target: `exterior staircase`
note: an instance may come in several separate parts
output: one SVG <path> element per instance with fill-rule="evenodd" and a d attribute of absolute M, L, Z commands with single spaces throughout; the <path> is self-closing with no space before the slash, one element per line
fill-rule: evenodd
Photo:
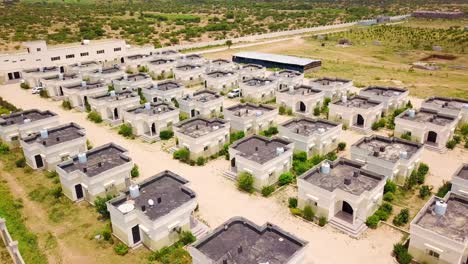
<path fill-rule="evenodd" d="M 194 226 L 191 226 L 191 232 L 196 238 L 196 240 L 198 240 L 204 236 L 204 235 L 208 233 L 209 229 L 209 227 L 200 221 L 195 219 L 196 223 L 194 223 Z"/>
<path fill-rule="evenodd" d="M 225 171 L 223 172 L 223 176 L 231 180 L 236 181 L 237 179 L 237 173 L 229 170 L 227 171 Z"/>
<path fill-rule="evenodd" d="M 333 217 L 330 221 L 329 224 L 330 224 L 335 228 L 341 231 L 342 232 L 347 234 L 354 238 L 359 238 L 362 233 L 366 230 L 367 230 L 367 227 L 364 222 L 361 221 L 356 219 L 355 222 L 357 223 L 352 224 L 337 217 Z"/>
<path fill-rule="evenodd" d="M 156 135 L 152 136 L 148 134 L 144 133 L 146 134 L 141 135 L 140 138 L 144 141 L 150 143 L 155 142 L 153 141 L 157 141 L 159 140 L 159 136 Z"/>
<path fill-rule="evenodd" d="M 170 154 L 172 154 L 179 149 L 178 148 L 177 146 L 173 146 L 167 149 Z"/>
<path fill-rule="evenodd" d="M 425 145 L 424 143 L 424 147 L 429 150 L 437 152 L 442 154 L 446 152 L 447 152 L 447 148 L 445 146 L 442 148 L 432 145 L 426 143 Z"/>

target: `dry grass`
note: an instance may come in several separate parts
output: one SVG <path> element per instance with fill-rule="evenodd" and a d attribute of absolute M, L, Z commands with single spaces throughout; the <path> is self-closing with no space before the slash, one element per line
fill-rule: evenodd
<path fill-rule="evenodd" d="M 5 245 L 2 239 L 0 237 L 0 263 L 5 264 L 13 264 L 13 262 L 9 253 L 5 246 Z"/>

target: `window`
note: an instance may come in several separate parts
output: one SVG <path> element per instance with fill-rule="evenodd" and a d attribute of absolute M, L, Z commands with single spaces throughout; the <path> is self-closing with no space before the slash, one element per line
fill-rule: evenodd
<path fill-rule="evenodd" d="M 208 146 L 205 146 L 204 149 L 204 151 L 207 151 L 208 150 Z"/>
<path fill-rule="evenodd" d="M 41 48 L 40 48 L 35 49 L 39 52 L 40 50 L 41 52 Z"/>
<path fill-rule="evenodd" d="M 104 54 L 105 51 L 103 50 L 99 50 L 98 49 L 97 54 Z"/>
<path fill-rule="evenodd" d="M 439 253 L 432 250 L 428 250 L 428 255 L 433 257 L 439 259 L 440 255 Z"/>
<path fill-rule="evenodd" d="M 90 54 L 87 52 L 82 52 L 84 53 L 80 53 L 81 58 L 82 57 L 87 56 Z"/>
<path fill-rule="evenodd" d="M 60 60 L 60 56 L 55 56 L 57 57 L 51 57 L 51 61 L 55 61 Z"/>
<path fill-rule="evenodd" d="M 68 54 L 70 55 L 66 55 L 66 59 L 74 58 L 76 56 L 73 54 Z"/>
<path fill-rule="evenodd" d="M 119 48 L 114 48 L 114 52 L 116 52 L 121 51 L 121 47 L 117 47 Z"/>

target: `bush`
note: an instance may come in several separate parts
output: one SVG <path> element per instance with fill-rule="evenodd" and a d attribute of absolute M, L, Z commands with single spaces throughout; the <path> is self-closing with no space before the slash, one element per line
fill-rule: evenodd
<path fill-rule="evenodd" d="M 418 184 L 423 184 L 425 180 L 425 177 L 429 171 L 429 167 L 428 165 L 424 163 L 420 163 L 420 166 L 419 164 L 417 172 L 418 176 Z"/>
<path fill-rule="evenodd" d="M 382 210 L 389 214 L 391 214 L 393 210 L 393 206 L 389 203 L 383 203 L 379 208 L 379 210 Z"/>
<path fill-rule="evenodd" d="M 190 158 L 190 153 L 189 149 L 184 147 L 178 150 L 173 153 L 173 158 L 181 161 L 184 162 L 188 163 L 188 162 Z"/>
<path fill-rule="evenodd" d="M 21 158 L 15 161 L 15 164 L 17 168 L 24 168 L 26 165 L 26 161 L 24 157 Z"/>
<path fill-rule="evenodd" d="M 372 124 L 372 130 L 374 130 L 375 131 L 381 129 L 379 128 L 384 128 L 386 124 L 386 120 L 383 118 L 380 119 Z"/>
<path fill-rule="evenodd" d="M 453 139 L 456 143 L 457 144 L 459 144 L 461 141 L 461 136 L 457 135 L 455 135 L 454 134 Z"/>
<path fill-rule="evenodd" d="M 369 228 L 376 229 L 380 220 L 380 218 L 376 215 L 375 214 L 370 216 L 369 216 L 366 221 L 366 224 Z"/>
<path fill-rule="evenodd" d="M 411 133 L 407 132 L 401 135 L 402 140 L 403 139 L 411 141 L 412 140 Z"/>
<path fill-rule="evenodd" d="M 23 89 L 30 89 L 30 87 L 28 83 L 24 82 L 20 84 L 20 87 Z"/>
<path fill-rule="evenodd" d="M 0 143 L 0 154 L 6 154 L 10 152 L 10 147 L 6 144 L 4 143 Z"/>
<path fill-rule="evenodd" d="M 273 185 L 269 185 L 271 186 L 266 186 L 262 188 L 261 192 L 262 196 L 267 197 L 271 195 L 275 190 L 275 186 Z"/>
<path fill-rule="evenodd" d="M 270 137 L 278 133 L 278 129 L 279 128 L 271 126 L 273 127 L 270 127 L 266 130 L 263 131 L 259 134 L 266 136 L 266 137 Z"/>
<path fill-rule="evenodd" d="M 41 98 L 49 98 L 49 96 L 47 90 L 44 89 L 40 91 L 39 94 Z"/>
<path fill-rule="evenodd" d="M 426 185 L 421 185 L 423 186 L 420 186 L 419 190 L 419 194 L 420 198 L 424 199 L 425 198 L 431 194 L 431 189 L 430 187 Z"/>
<path fill-rule="evenodd" d="M 203 166 L 205 164 L 206 160 L 204 157 L 198 157 L 196 161 L 196 164 L 199 166 Z"/>
<path fill-rule="evenodd" d="M 398 215 L 394 217 L 393 222 L 394 225 L 398 226 L 402 226 L 409 222 L 409 210 L 405 208 L 406 209 L 402 209 Z"/>
<path fill-rule="evenodd" d="M 127 123 L 120 125 L 118 133 L 119 134 L 127 138 L 132 136 L 133 134 L 133 129 L 131 125 Z"/>
<path fill-rule="evenodd" d="M 340 142 L 338 145 L 338 150 L 341 151 L 345 150 L 346 146 L 346 143 L 344 142 Z"/>
<path fill-rule="evenodd" d="M 87 118 L 89 120 L 95 123 L 101 123 L 103 121 L 101 116 L 98 112 L 94 111 L 92 111 L 88 113 Z"/>
<path fill-rule="evenodd" d="M 287 172 L 282 174 L 281 174 L 278 181 L 278 184 L 281 186 L 291 183 L 294 179 L 294 177 L 291 172 Z"/>
<path fill-rule="evenodd" d="M 108 193 L 105 197 L 97 197 L 94 202 L 95 207 L 96 211 L 100 214 L 103 219 L 108 219 L 110 216 L 109 212 L 107 209 L 107 205 L 106 203 L 114 197 Z"/>
<path fill-rule="evenodd" d="M 240 190 L 250 193 L 252 193 L 254 190 L 253 186 L 254 182 L 254 178 L 251 174 L 246 172 L 241 172 L 243 173 L 240 173 L 237 179 L 237 185 Z"/>
<path fill-rule="evenodd" d="M 461 124 L 460 127 L 460 133 L 464 136 L 466 136 L 464 137 L 468 136 L 468 122 Z"/>
<path fill-rule="evenodd" d="M 443 198 L 451 189 L 452 183 L 448 181 L 444 181 L 442 186 L 439 187 L 437 192 L 436 195 L 437 196 L 441 198 Z"/>
<path fill-rule="evenodd" d="M 245 137 L 245 135 L 244 131 L 237 131 L 239 132 L 234 132 L 230 134 L 230 143 L 232 143 L 244 137 Z"/>
<path fill-rule="evenodd" d="M 179 241 L 186 245 L 190 244 L 196 241 L 196 237 L 189 231 L 182 231 L 179 237 Z"/>
<path fill-rule="evenodd" d="M 279 113 L 280 115 L 284 115 L 286 112 L 286 107 L 284 105 L 280 105 L 279 108 Z"/>
<path fill-rule="evenodd" d="M 128 246 L 120 242 L 114 246 L 114 249 L 115 253 L 121 256 L 123 256 L 127 254 L 129 250 Z"/>
<path fill-rule="evenodd" d="M 70 110 L 72 109 L 71 102 L 67 100 L 64 100 L 62 103 L 62 108 L 67 109 L 65 110 Z"/>
<path fill-rule="evenodd" d="M 314 116 L 319 116 L 321 112 L 320 107 L 319 108 L 318 106 L 314 108 L 313 112 Z"/>
<path fill-rule="evenodd" d="M 384 201 L 391 202 L 394 200 L 394 194 L 392 192 L 388 192 L 384 194 L 383 199 Z"/>
<path fill-rule="evenodd" d="M 189 118 L 188 114 L 181 112 L 179 115 L 179 121 L 183 121 Z"/>
<path fill-rule="evenodd" d="M 319 226 L 322 227 L 326 225 L 327 224 L 327 220 L 325 216 L 321 216 L 319 219 Z"/>
<path fill-rule="evenodd" d="M 287 108 L 286 113 L 288 116 L 292 116 L 293 114 L 293 112 L 291 108 Z"/>
<path fill-rule="evenodd" d="M 374 216 L 377 216 L 379 220 L 384 221 L 388 220 L 389 216 L 390 216 L 386 211 L 379 209 L 374 213 Z"/>
<path fill-rule="evenodd" d="M 61 197 L 63 195 L 62 188 L 61 186 L 57 186 L 53 188 L 50 191 L 50 193 L 53 197 L 57 199 Z"/>
<path fill-rule="evenodd" d="M 297 216 L 301 216 L 302 218 L 303 214 L 302 210 L 298 209 L 300 208 L 290 208 L 290 211 L 293 215 Z"/>
<path fill-rule="evenodd" d="M 303 216 L 306 220 L 311 221 L 312 221 L 315 215 L 315 214 L 311 206 L 310 205 L 306 205 L 304 208 L 303 212 Z"/>
<path fill-rule="evenodd" d="M 452 139 L 452 140 L 447 141 L 446 146 L 447 148 L 452 150 L 453 149 L 454 149 L 457 144 L 457 143 L 456 141 Z"/>
<path fill-rule="evenodd" d="M 297 208 L 298 202 L 297 198 L 293 197 L 289 197 L 291 198 L 288 198 L 288 207 L 291 208 Z"/>
<path fill-rule="evenodd" d="M 161 140 L 168 140 L 173 137 L 174 133 L 172 130 L 162 130 L 161 132 L 160 130 L 159 136 Z"/>
<path fill-rule="evenodd" d="M 130 172 L 132 178 L 134 178 L 139 177 L 140 173 L 139 172 L 139 167 L 135 164 L 131 170 L 131 174 Z"/>
<path fill-rule="evenodd" d="M 407 249 L 403 244 L 399 243 L 396 243 L 393 248 L 393 252 L 399 264 L 410 264 L 412 261 L 413 257 L 409 254 Z"/>
<path fill-rule="evenodd" d="M 295 152 L 293 155 L 293 160 L 297 160 L 303 162 L 307 161 L 307 153 L 303 151 L 299 152 Z"/>

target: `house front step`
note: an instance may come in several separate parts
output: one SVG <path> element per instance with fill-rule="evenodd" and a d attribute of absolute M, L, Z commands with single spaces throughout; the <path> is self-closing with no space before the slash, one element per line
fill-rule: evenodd
<path fill-rule="evenodd" d="M 223 174 L 223 176 L 231 180 L 236 181 L 237 177 L 237 174 L 235 172 L 229 171 L 225 171 Z"/>
<path fill-rule="evenodd" d="M 444 148 L 434 146 L 427 144 L 423 144 L 425 145 L 423 146 L 429 150 L 437 152 L 442 154 L 446 152 L 447 152 L 447 148 L 446 147 L 442 147 Z"/>
<path fill-rule="evenodd" d="M 338 218 L 334 217 L 330 220 L 330 224 L 335 228 L 349 235 L 354 238 L 359 238 L 362 233 L 366 230 L 367 230 L 367 226 L 362 222 L 360 222 L 354 225 L 352 225 Z"/>
<path fill-rule="evenodd" d="M 153 135 L 155 136 L 146 135 L 148 134 L 144 134 L 139 137 L 143 140 L 143 141 L 151 143 L 152 142 L 157 141 L 159 140 L 159 136 Z"/>
<path fill-rule="evenodd" d="M 173 147 L 168 148 L 168 152 L 171 154 L 172 154 L 176 151 L 178 150 L 177 146 L 173 146 Z"/>

